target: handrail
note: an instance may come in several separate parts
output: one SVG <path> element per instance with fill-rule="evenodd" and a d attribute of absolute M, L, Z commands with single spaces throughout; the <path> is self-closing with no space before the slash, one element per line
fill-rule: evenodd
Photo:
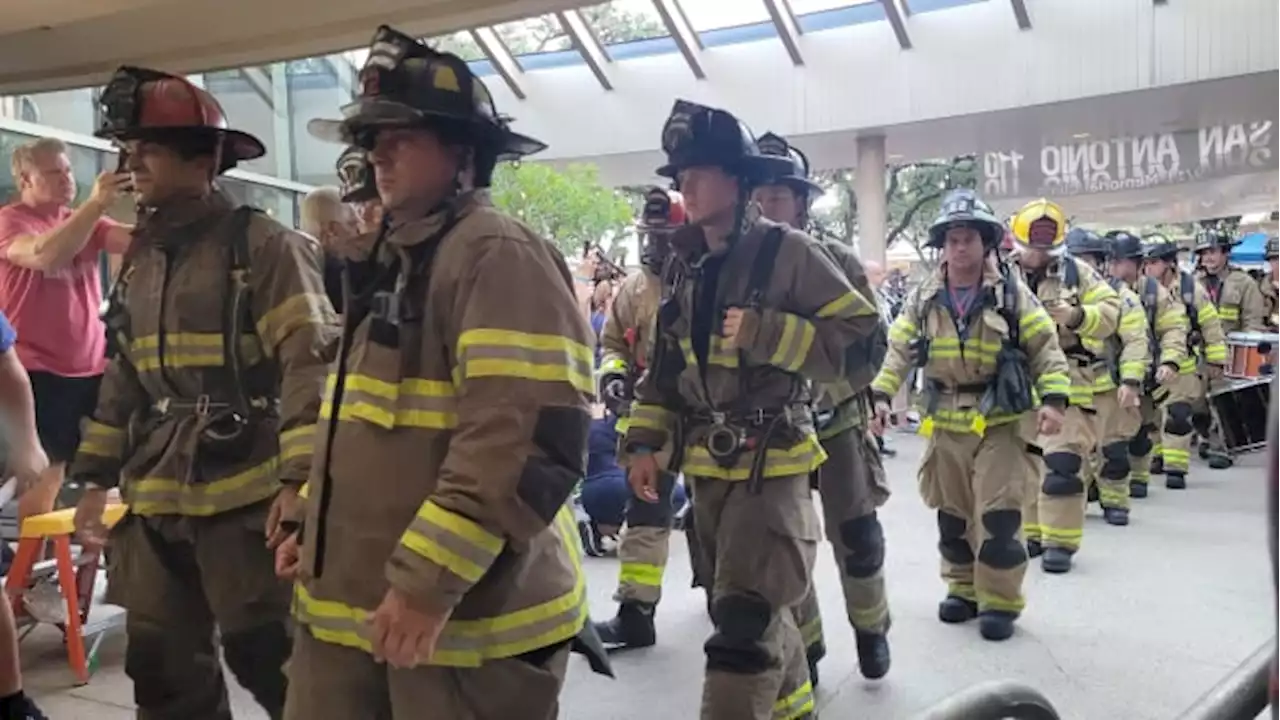
<path fill-rule="evenodd" d="M 917 720 L 1060 720 L 1060 716 L 1047 697 L 1037 690 L 1025 684 L 1010 680 L 1001 680 L 976 685 L 945 699 L 931 708 L 916 716 Z"/>
<path fill-rule="evenodd" d="M 1266 709 L 1270 701 L 1270 684 L 1276 652 L 1276 641 L 1272 639 L 1262 646 L 1180 716 L 1180 720 L 1253 720 Z"/>

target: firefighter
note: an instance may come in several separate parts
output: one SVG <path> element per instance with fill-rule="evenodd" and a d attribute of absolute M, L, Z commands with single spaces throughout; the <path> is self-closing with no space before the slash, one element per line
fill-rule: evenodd
<path fill-rule="evenodd" d="M 1093 368 L 1104 351 L 1104 340 L 1117 331 L 1121 307 L 1119 295 L 1093 268 L 1065 254 L 1066 218 L 1060 206 L 1041 198 L 1024 206 L 1013 218 L 1012 231 L 1019 248 L 1018 262 L 1028 284 L 1058 327 L 1060 345 L 1070 365 L 1071 391 L 1062 432 L 1047 438 L 1039 438 L 1033 443 L 1043 463 L 1043 476 L 1038 479 L 1038 492 L 1028 493 L 1026 513 L 1027 535 L 1033 554 L 1042 550 L 1042 570 L 1053 573 L 1068 573 L 1082 540 L 1085 503 L 1085 488 L 1081 473 L 1095 443 L 1093 398 L 1095 374 Z"/>
<path fill-rule="evenodd" d="M 1157 411 L 1178 378 L 1179 368 L 1187 356 L 1187 320 L 1185 308 L 1156 279 L 1142 275 L 1144 252 L 1142 239 L 1125 231 L 1108 232 L 1108 270 L 1114 285 L 1121 284 L 1139 297 L 1148 327 L 1152 330 L 1150 341 L 1151 361 L 1143 381 L 1140 406 L 1140 424 L 1128 443 L 1128 459 L 1129 463 L 1128 494 L 1133 498 L 1146 498 L 1148 489 L 1150 457 L 1155 449 L 1155 441 L 1159 439 Z"/>
<path fill-rule="evenodd" d="M 858 378 L 848 377 L 855 367 L 847 367 L 844 379 L 820 387 L 815 407 L 818 436 L 829 459 L 815 472 L 814 483 L 822 495 L 824 528 L 841 572 L 847 615 L 854 630 L 860 671 L 868 680 L 881 678 L 889 671 L 890 653 L 887 636 L 890 621 L 882 567 L 885 554 L 884 533 L 875 511 L 890 497 L 878 446 L 867 430 L 871 407 L 867 387 L 883 359 L 884 335 L 879 335 L 880 353 L 857 365 Z M 766 133 L 758 139 L 761 153 L 787 158 L 791 166 L 788 171 L 752 192 L 767 219 L 807 231 L 810 204 L 823 190 L 811 180 L 808 158 L 777 134 Z M 796 607 L 796 621 L 804 638 L 811 679 L 817 685 L 818 662 L 826 653 L 815 586 L 811 586 L 805 600 Z M 830 239 L 821 245 L 835 264 L 843 270 L 851 285 L 872 303 L 877 299 L 861 261 L 847 244 Z"/>
<path fill-rule="evenodd" d="M 678 192 L 655 187 L 648 192 L 638 229 L 642 236 L 641 271 L 624 279 L 612 304 L 602 334 L 603 355 L 599 370 L 599 393 L 609 410 L 618 418 L 618 434 L 625 434 L 635 382 L 644 371 L 653 346 L 652 330 L 661 296 L 661 273 L 668 254 L 668 235 L 685 223 L 684 199 Z M 660 598 L 673 520 L 672 491 L 677 478 L 667 473 L 659 485 L 659 502 L 649 503 L 632 496 L 625 509 L 626 529 L 617 550 L 620 563 L 619 582 L 614 598 L 620 604 L 616 617 L 596 627 L 606 647 L 648 647 L 655 643 L 654 613 Z M 706 580 L 695 571 L 695 583 Z"/>
<path fill-rule="evenodd" d="M 811 717 L 815 706 L 802 643 L 791 610 L 807 593 L 820 530 L 810 493 L 809 475 L 825 458 L 813 426 L 807 377 L 822 383 L 838 380 L 844 369 L 844 350 L 857 338 L 872 333 L 878 321 L 874 306 L 856 292 L 814 239 L 800 231 L 765 220 L 750 199 L 752 188 L 789 170 L 789 161 L 761 154 L 749 129 L 730 113 L 678 99 L 664 127 L 661 142 L 668 161 L 656 173 L 676 180 L 685 197 L 690 224 L 672 235 L 653 363 L 639 384 L 623 449 L 633 488 L 644 500 L 656 501 L 661 472 L 654 451 L 672 442 L 671 469 L 680 469 L 692 484 L 698 537 L 714 571 L 712 614 L 715 630 L 704 646 L 707 660 L 701 715 L 704 720 L 754 720 Z"/>
<path fill-rule="evenodd" d="M 1049 438 L 1061 429 L 1070 391 L 1066 363 L 1051 319 L 1015 270 L 995 258 L 1005 229 L 986 204 L 970 190 L 952 190 L 929 230 L 928 246 L 943 251 L 943 263 L 909 297 L 889 332 L 888 354 L 872 385 L 875 396 L 874 431 L 882 430 L 890 412 L 890 404 L 911 367 L 918 368 L 925 408 L 920 432 L 929 438 L 918 476 L 924 504 L 937 511 L 942 578 L 948 591 L 938 610 L 943 623 L 962 623 L 978 617 L 981 636 L 992 641 L 1008 639 L 1025 604 L 1021 589 L 1027 561 L 1022 518 L 1024 495 L 1030 486 L 1025 473 L 1009 470 L 1025 467 L 1026 444 L 1020 422 L 1032 411 L 1037 391 L 1041 405 L 1034 415 L 1038 434 Z"/>
<path fill-rule="evenodd" d="M 1096 493 L 1105 521 L 1110 525 L 1125 526 L 1129 521 L 1129 444 L 1141 425 L 1141 408 L 1142 386 L 1151 363 L 1150 330 L 1140 297 L 1122 281 L 1111 279 L 1110 284 L 1120 297 L 1121 309 L 1117 330 L 1105 343 L 1103 352 L 1094 366 L 1093 404 L 1095 411 L 1096 448 L 1086 464 L 1086 482 L 1090 487 L 1090 498 Z M 1093 231 L 1073 227 L 1066 237 L 1067 251 L 1077 260 L 1102 273 L 1107 255 L 1107 241 Z"/>
<path fill-rule="evenodd" d="M 1268 332 L 1275 333 L 1280 329 L 1280 279 L 1280 237 L 1272 236 L 1267 239 L 1265 250 L 1265 257 L 1269 267 L 1258 279 L 1259 289 L 1264 299 L 1265 321 Z"/>
<path fill-rule="evenodd" d="M 1240 241 L 1228 231 L 1219 229 L 1205 229 L 1200 232 L 1194 249 L 1197 263 L 1196 275 L 1216 307 L 1224 335 L 1229 338 L 1231 334 L 1239 332 L 1258 333 L 1266 331 L 1266 301 L 1255 280 L 1245 271 L 1230 264 L 1231 249 Z M 1212 469 L 1225 469 L 1232 466 L 1233 460 L 1221 443 L 1221 439 L 1211 427 L 1212 419 L 1208 405 L 1208 395 L 1219 387 L 1220 383 L 1202 374 L 1202 391 L 1193 406 L 1193 423 L 1199 435 L 1207 440 L 1208 446 L 1204 455 Z"/>
<path fill-rule="evenodd" d="M 271 550 L 286 536 L 281 523 L 297 511 L 298 489 L 307 478 L 328 346 L 336 335 L 336 318 L 322 286 L 320 245 L 248 207 L 236 208 L 215 182 L 220 174 L 266 152 L 258 138 L 229 128 L 222 109 L 210 94 L 180 77 L 136 67 L 121 67 L 102 93 L 103 126 L 96 134 L 119 144 L 142 212 L 106 317 L 113 356 L 73 466 L 73 476 L 88 487 L 75 512 L 76 528 L 90 547 L 106 538 L 101 519 L 108 489 L 119 486 L 130 511 L 109 534 L 113 555 L 109 573 L 111 601 L 126 608 L 126 672 L 132 680 L 140 717 L 231 719 L 218 650 L 211 644 L 216 630 L 228 668 L 273 719 L 282 717 L 287 684 L 281 668 L 291 652 L 287 631 L 290 589 L 274 575 Z"/>
<path fill-rule="evenodd" d="M 1165 386 L 1169 392 L 1162 402 L 1161 453 L 1161 468 L 1166 477 L 1166 489 L 1186 489 L 1192 441 L 1194 403 L 1203 396 L 1202 384 L 1197 375 L 1198 363 L 1203 362 L 1205 375 L 1213 380 L 1221 376 L 1227 360 L 1225 338 L 1215 305 L 1203 285 L 1190 273 L 1180 270 L 1177 263 L 1178 245 L 1162 236 L 1156 235 L 1143 239 L 1146 247 L 1144 273 L 1158 280 L 1184 307 L 1188 323 L 1187 354 L 1180 364 L 1178 377 Z"/>
<path fill-rule="evenodd" d="M 437 51 L 384 25 L 377 30 L 359 77 L 359 93 L 340 121 L 312 120 L 308 130 L 323 140 L 358 144 L 369 151 L 387 220 L 371 254 L 371 280 L 348 293 L 342 343 L 330 374 L 320 415 L 319 445 L 302 528 L 277 552 L 277 571 L 296 576 L 294 649 L 286 717 L 295 720 L 395 719 L 432 715 L 463 720 L 555 717 L 569 653 L 579 634 L 594 637 L 587 615 L 580 547 L 568 499 L 584 471 L 593 367 L 590 332 L 574 301 L 570 271 L 554 246 L 491 205 L 488 190 L 496 162 L 537 152 L 546 145 L 511 131 L 485 88 L 458 56 Z"/>

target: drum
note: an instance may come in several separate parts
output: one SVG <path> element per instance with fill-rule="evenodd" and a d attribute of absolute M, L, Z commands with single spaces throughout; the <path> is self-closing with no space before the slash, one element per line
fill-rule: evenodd
<path fill-rule="evenodd" d="M 1255 379 L 1234 379 L 1226 381 L 1208 397 L 1209 402 L 1225 448 L 1231 455 L 1263 449 L 1266 444 L 1267 425 L 1271 412 L 1269 407 L 1271 378 Z"/>
<path fill-rule="evenodd" d="M 1237 332 L 1228 334 L 1227 339 L 1229 357 L 1225 374 L 1230 377 L 1239 378 L 1257 378 L 1274 373 L 1277 347 L 1280 343 L 1280 335 L 1269 333 L 1255 333 Z"/>

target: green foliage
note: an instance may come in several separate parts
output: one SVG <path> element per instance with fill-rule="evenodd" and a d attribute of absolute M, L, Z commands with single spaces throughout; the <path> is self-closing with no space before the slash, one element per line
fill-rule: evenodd
<path fill-rule="evenodd" d="M 509 51 L 516 56 L 535 53 L 572 50 L 572 40 L 553 13 L 494 26 L 495 31 Z M 586 7 L 580 10 L 588 26 L 594 31 L 601 42 L 607 45 L 665 35 L 666 29 L 657 19 L 622 9 L 612 2 Z M 484 60 L 484 53 L 468 32 L 457 32 L 449 35 L 432 38 L 429 42 L 438 50 L 455 53 L 467 61 Z"/>
<path fill-rule="evenodd" d="M 625 235 L 632 223 L 632 205 L 627 196 L 602 185 L 593 165 L 574 164 L 561 171 L 549 165 L 538 163 L 522 163 L 499 165 L 492 184 L 492 197 L 496 205 L 524 222 L 534 230 L 554 243 L 569 257 L 580 256 L 585 243 L 599 244 L 608 248 Z"/>

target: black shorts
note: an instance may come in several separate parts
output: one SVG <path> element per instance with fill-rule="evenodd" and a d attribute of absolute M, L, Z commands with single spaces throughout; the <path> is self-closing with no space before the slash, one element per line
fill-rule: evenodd
<path fill-rule="evenodd" d="M 80 441 L 80 428 L 82 420 L 92 414 L 96 405 L 101 375 L 82 377 L 66 377 L 43 371 L 29 371 L 34 400 L 36 425 L 39 439 L 51 462 L 71 462 Z"/>

